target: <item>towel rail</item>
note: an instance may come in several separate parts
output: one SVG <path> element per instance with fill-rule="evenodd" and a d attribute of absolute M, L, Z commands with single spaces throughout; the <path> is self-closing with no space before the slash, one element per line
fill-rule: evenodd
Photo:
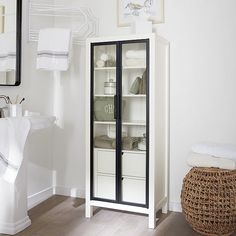
<path fill-rule="evenodd" d="M 89 37 L 96 36 L 98 33 L 98 20 L 93 14 L 89 8 L 83 7 L 68 7 L 63 5 L 59 5 L 53 4 L 52 0 L 45 0 L 40 2 L 40 3 L 36 0 L 29 0 L 29 26 L 28 37 L 30 42 L 38 41 L 39 30 L 43 28 L 51 28 L 56 27 L 67 28 L 71 28 L 72 32 L 73 44 L 84 45 L 86 38 Z"/>

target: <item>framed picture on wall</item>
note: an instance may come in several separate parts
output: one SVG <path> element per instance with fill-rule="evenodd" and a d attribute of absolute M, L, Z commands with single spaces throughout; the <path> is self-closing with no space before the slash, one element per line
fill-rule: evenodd
<path fill-rule="evenodd" d="M 155 24 L 164 22 L 164 0 L 117 0 L 117 16 L 118 26 L 130 26 L 130 24 L 135 18 L 139 17 L 143 17 L 147 18 L 153 22 Z"/>
<path fill-rule="evenodd" d="M 5 15 L 4 17 L 5 11 L 5 6 L 0 5 L 0 34 L 3 33 L 4 33 L 4 21 Z"/>

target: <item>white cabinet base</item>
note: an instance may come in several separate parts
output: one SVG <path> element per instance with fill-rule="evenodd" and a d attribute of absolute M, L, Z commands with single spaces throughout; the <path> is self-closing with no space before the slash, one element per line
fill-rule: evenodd
<path fill-rule="evenodd" d="M 96 207 L 106 208 L 124 211 L 128 211 L 137 213 L 146 214 L 148 217 L 148 223 L 147 221 L 148 228 L 153 229 L 155 229 L 157 221 L 156 216 L 156 210 L 133 206 L 126 205 L 113 203 L 97 201 L 88 201 L 90 202 L 86 202 L 86 217 L 89 218 L 93 216 L 93 208 Z M 167 206 L 167 199 L 165 199 L 165 202 L 162 203 L 166 206 Z"/>

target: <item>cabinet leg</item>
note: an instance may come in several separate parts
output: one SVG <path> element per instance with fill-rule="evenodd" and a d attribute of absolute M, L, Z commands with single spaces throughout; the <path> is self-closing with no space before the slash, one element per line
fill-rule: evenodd
<path fill-rule="evenodd" d="M 168 212 L 168 206 L 167 202 L 163 205 L 162 210 L 163 215 L 164 214 L 167 214 Z"/>
<path fill-rule="evenodd" d="M 88 203 L 86 203 L 86 207 L 85 212 L 86 218 L 91 218 L 93 215 L 93 207 Z"/>
<path fill-rule="evenodd" d="M 151 229 L 155 229 L 156 227 L 156 215 L 155 211 L 150 213 L 149 212 L 148 221 L 148 227 Z"/>

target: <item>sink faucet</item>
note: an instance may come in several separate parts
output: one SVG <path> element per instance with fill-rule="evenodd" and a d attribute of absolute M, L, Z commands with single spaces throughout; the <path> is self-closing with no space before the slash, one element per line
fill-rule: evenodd
<path fill-rule="evenodd" d="M 10 98 L 9 97 L 4 95 L 0 95 L 0 98 L 4 99 L 7 105 L 8 104 L 10 103 Z M 0 118 L 4 118 L 5 116 L 4 108 L 0 108 Z"/>
<path fill-rule="evenodd" d="M 8 103 L 9 105 L 10 101 L 9 97 L 4 95 L 0 95 L 0 98 L 3 98 L 5 101 L 7 105 Z"/>

